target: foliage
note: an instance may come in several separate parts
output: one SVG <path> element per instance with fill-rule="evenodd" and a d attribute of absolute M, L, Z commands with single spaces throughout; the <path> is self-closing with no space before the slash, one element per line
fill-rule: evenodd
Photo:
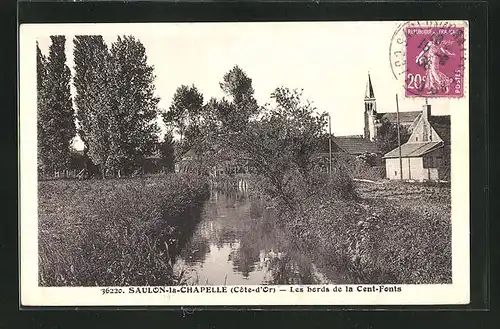
<path fill-rule="evenodd" d="M 236 65 L 228 72 L 223 77 L 223 81 L 219 83 L 220 86 L 226 95 L 230 97 L 231 102 L 229 106 L 227 101 L 220 107 L 219 118 L 225 126 L 229 129 L 236 131 L 243 129 L 250 118 L 258 114 L 259 108 L 254 97 L 254 90 L 252 86 L 252 81 L 242 69 Z"/>
<path fill-rule="evenodd" d="M 374 153 L 370 153 L 366 152 L 356 157 L 359 161 L 367 165 L 368 166 L 373 166 L 377 165 L 378 157 L 378 155 Z"/>
<path fill-rule="evenodd" d="M 37 101 L 38 111 L 38 120 L 37 124 L 38 128 L 38 154 L 40 169 L 44 172 L 51 172 L 66 169 L 69 164 L 70 158 L 70 147 L 71 141 L 75 135 L 74 112 L 70 90 L 70 84 L 71 74 L 69 69 L 66 64 L 65 45 L 65 36 L 51 36 L 51 43 L 48 58 L 44 58 L 37 44 L 37 87 L 38 97 Z"/>
<path fill-rule="evenodd" d="M 152 154 L 156 145 L 159 128 L 156 123 L 156 118 L 159 112 L 158 107 L 159 98 L 154 95 L 154 82 L 155 78 L 153 66 L 148 65 L 145 47 L 140 41 L 131 36 L 120 37 L 112 44 L 110 52 L 111 63 L 110 68 L 112 73 L 111 86 L 112 91 L 110 121 L 110 151 L 111 155 L 107 167 L 113 170 L 122 170 L 126 173 L 130 173 L 141 164 L 146 155 Z"/>
<path fill-rule="evenodd" d="M 168 111 L 163 114 L 164 123 L 169 127 L 176 129 L 181 138 L 181 142 L 185 136 L 188 140 L 188 144 L 194 138 L 193 133 L 199 124 L 203 103 L 203 96 L 193 84 L 191 87 L 184 85 L 178 87 L 173 97 L 172 103 Z M 185 135 L 187 131 L 188 136 Z"/>
<path fill-rule="evenodd" d="M 223 76 L 223 80 L 220 84 L 221 88 L 229 98 L 216 99 L 212 98 L 202 106 L 203 97 L 194 86 L 190 88 L 183 86 L 178 89 L 169 112 L 164 114 L 164 122 L 184 134 L 184 138 L 179 146 L 179 151 L 181 155 L 189 151 L 194 153 L 196 160 L 189 163 L 200 172 L 208 172 L 215 166 L 225 163 L 230 160 L 240 161 L 241 156 L 228 142 L 232 135 L 245 130 L 251 119 L 260 111 L 253 96 L 254 91 L 251 84 L 251 79 L 237 66 Z"/>
<path fill-rule="evenodd" d="M 74 38 L 74 64 L 75 73 L 73 81 L 76 90 L 75 103 L 77 108 L 78 130 L 78 134 L 84 144 L 84 151 L 95 164 L 101 167 L 101 170 L 104 174 L 106 165 L 110 156 L 110 135 L 114 132 L 109 129 L 110 121 L 111 77 L 109 66 L 110 59 L 107 46 L 101 36 L 91 35 L 79 35 Z"/>
<path fill-rule="evenodd" d="M 393 124 L 387 118 L 383 118 L 381 124 L 378 130 L 377 135 L 374 141 L 379 150 L 384 154 L 398 147 L 398 138 L 397 125 Z M 400 125 L 400 140 L 401 144 L 406 143 L 411 135 L 408 128 L 406 126 Z"/>
<path fill-rule="evenodd" d="M 158 111 L 157 105 L 159 100 L 154 94 L 154 80 L 153 67 L 147 64 L 146 50 L 140 41 L 131 36 L 118 37 L 109 51 L 101 36 L 76 36 L 74 40 L 75 76 L 74 82 L 77 94 L 75 101 L 78 107 L 79 133 L 93 162 L 100 166 L 102 175 L 108 170 L 130 173 L 141 164 L 145 156 L 152 153 L 157 142 L 157 134 L 159 129 L 155 121 Z"/>
<path fill-rule="evenodd" d="M 172 175 L 161 175 L 143 179 L 98 180 L 80 181 L 45 181 L 39 183 L 39 281 L 41 286 L 124 286 L 169 285 L 180 284 L 172 270 L 172 261 L 180 251 L 186 240 L 200 219 L 200 211 L 207 194 L 205 182 L 196 177 Z"/>
<path fill-rule="evenodd" d="M 44 172 L 46 167 L 50 164 L 44 163 L 47 161 L 44 156 L 46 156 L 48 152 L 44 149 L 47 147 L 45 126 L 49 120 L 48 113 L 49 115 L 48 102 L 47 97 L 48 97 L 46 84 L 47 80 L 47 58 L 42 53 L 37 42 L 36 46 L 37 60 L 37 119 L 37 139 L 38 143 L 37 152 L 38 169 L 42 172 Z"/>
<path fill-rule="evenodd" d="M 174 172 L 175 154 L 175 142 L 173 138 L 173 135 L 171 131 L 167 131 L 164 136 L 164 138 L 160 145 L 161 166 L 163 167 L 166 172 Z"/>
<path fill-rule="evenodd" d="M 284 88 L 277 88 L 271 96 L 275 102 L 274 106 L 268 106 L 264 109 L 260 119 L 250 122 L 247 128 L 239 132 L 230 135 L 227 141 L 232 148 L 249 161 L 250 167 L 254 168 L 256 174 L 262 178 L 262 184 L 269 187 L 268 193 L 274 197 L 278 197 L 291 208 L 295 208 L 294 196 L 288 189 L 288 184 L 291 176 L 299 175 L 308 181 L 310 171 L 315 165 L 312 157 L 319 146 L 319 139 L 326 121 L 326 113 L 318 115 L 315 113 L 316 109 L 308 102 L 303 100 L 301 91 Z"/>
<path fill-rule="evenodd" d="M 279 209 L 281 225 L 303 250 L 315 255 L 315 264 L 320 267 L 335 268 L 338 275 L 347 282 L 369 284 L 434 284 L 451 282 L 451 215 L 449 187 L 428 187 L 421 184 L 393 184 L 389 182 L 384 184 L 356 183 L 355 187 L 359 194 L 358 198 L 351 200 L 326 193 L 319 193 L 299 200 L 304 212 L 291 214 L 288 210 Z M 330 186 L 338 186 L 337 181 Z"/>
<path fill-rule="evenodd" d="M 70 158 L 69 169 L 81 170 L 81 169 L 85 168 L 86 164 L 88 160 L 86 156 L 80 152 L 73 148 L 71 148 L 70 153 Z"/>

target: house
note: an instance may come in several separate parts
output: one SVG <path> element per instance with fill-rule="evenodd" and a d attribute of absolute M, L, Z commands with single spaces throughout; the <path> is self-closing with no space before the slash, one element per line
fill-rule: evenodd
<path fill-rule="evenodd" d="M 384 155 L 386 170 L 386 177 L 393 180 L 397 180 L 401 179 L 401 172 L 403 180 L 433 181 L 450 179 L 450 116 L 432 116 L 430 105 L 425 104 L 415 124 L 411 135 L 408 141 L 401 146 L 401 152 L 398 147 Z"/>

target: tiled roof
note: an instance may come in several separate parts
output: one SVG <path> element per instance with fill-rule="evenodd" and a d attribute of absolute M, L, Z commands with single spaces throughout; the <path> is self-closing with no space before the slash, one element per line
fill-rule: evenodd
<path fill-rule="evenodd" d="M 399 115 L 399 119 L 400 123 L 413 123 L 422 112 L 423 111 L 408 111 L 404 112 L 400 112 Z M 376 119 L 380 120 L 385 119 L 392 123 L 396 123 L 397 121 L 397 113 L 395 112 L 387 112 L 385 113 L 377 113 L 376 118 Z"/>
<path fill-rule="evenodd" d="M 356 155 L 367 153 L 378 153 L 378 150 L 375 144 L 371 141 L 360 136 L 353 137 L 347 136 L 340 136 L 338 137 L 333 137 L 332 142 L 336 144 L 339 148 L 349 154 Z"/>
<path fill-rule="evenodd" d="M 431 141 L 430 142 L 416 143 L 406 143 L 401 146 L 401 157 L 418 157 L 423 155 L 437 148 L 442 145 L 442 142 Z M 399 151 L 397 147 L 384 155 L 384 158 L 395 158 L 399 157 Z"/>

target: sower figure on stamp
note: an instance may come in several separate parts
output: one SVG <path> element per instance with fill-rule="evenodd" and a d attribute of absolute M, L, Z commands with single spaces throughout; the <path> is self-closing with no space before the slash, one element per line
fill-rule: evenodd
<path fill-rule="evenodd" d="M 418 65 L 423 66 L 426 70 L 425 76 L 422 80 L 421 90 L 428 89 L 432 94 L 441 91 L 448 92 L 449 86 L 453 83 L 453 79 L 440 70 L 440 66 L 445 64 L 449 57 L 447 56 L 454 56 L 456 55 L 449 50 L 453 41 L 447 40 L 442 40 L 442 35 L 435 36 L 434 35 L 417 57 L 416 62 Z"/>

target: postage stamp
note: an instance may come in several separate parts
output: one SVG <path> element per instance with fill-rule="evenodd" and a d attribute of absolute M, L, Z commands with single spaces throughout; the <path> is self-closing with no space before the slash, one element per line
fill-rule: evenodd
<path fill-rule="evenodd" d="M 465 78 L 467 58 L 467 23 L 458 21 L 410 21 L 400 25 L 395 31 L 391 40 L 389 56 L 394 77 L 402 83 L 404 96 L 408 98 L 464 98 L 467 85 Z"/>
<path fill-rule="evenodd" d="M 464 73 L 464 27 L 448 27 L 444 28 L 436 27 L 405 27 L 406 47 L 406 67 L 405 96 L 410 97 L 463 97 L 464 93 L 463 85 Z"/>

